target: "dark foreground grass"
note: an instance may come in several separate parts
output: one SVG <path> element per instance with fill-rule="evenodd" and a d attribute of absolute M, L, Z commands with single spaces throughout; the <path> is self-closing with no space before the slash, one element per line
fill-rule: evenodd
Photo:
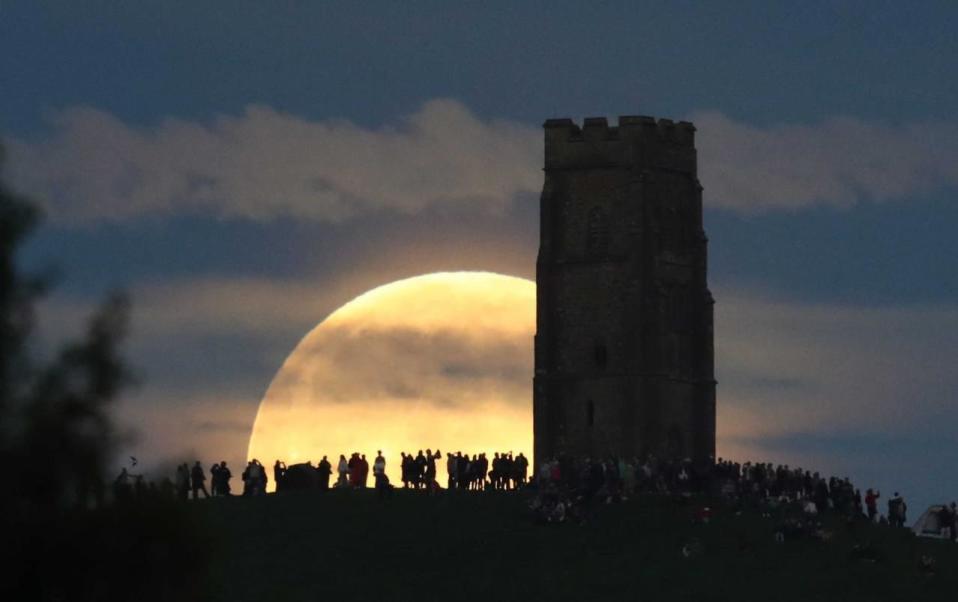
<path fill-rule="evenodd" d="M 840 521 L 825 521 L 833 536 L 829 541 L 800 540 L 777 543 L 773 535 L 778 521 L 753 510 L 738 514 L 729 509 L 717 509 L 710 524 L 693 524 L 693 512 L 703 502 L 684 502 L 652 496 L 599 507 L 588 524 L 537 525 L 527 516 L 520 496 L 495 494 L 426 496 L 399 490 L 388 500 L 378 500 L 371 490 L 273 495 L 256 499 L 220 499 L 194 504 L 194 509 L 213 535 L 214 558 L 210 578 L 214 601 L 384 600 L 505 600 L 780 601 L 958 601 L 958 546 L 946 542 L 918 539 L 903 530 L 860 524 L 852 528 Z M 870 541 L 882 558 L 873 562 L 855 559 L 853 547 Z M 918 566 L 922 554 L 935 558 L 936 573 L 929 574 Z M 700 553 L 686 559 L 681 548 L 690 541 Z"/>

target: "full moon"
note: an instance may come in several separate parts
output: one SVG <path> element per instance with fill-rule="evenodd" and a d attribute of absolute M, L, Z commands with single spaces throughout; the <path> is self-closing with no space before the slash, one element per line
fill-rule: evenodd
<path fill-rule="evenodd" d="M 247 454 L 267 465 L 279 458 L 289 464 L 310 461 L 315 465 L 325 454 L 335 469 L 339 454 L 364 453 L 371 462 L 378 449 L 384 453 L 391 482 L 399 483 L 400 452 L 414 453 L 427 449 L 468 454 L 507 452 L 532 456 L 532 352 L 535 323 L 535 284 L 525 279 L 486 272 L 448 272 L 429 274 L 393 282 L 366 292 L 338 309 L 310 331 L 285 360 L 260 403 Z M 445 477 L 445 460 L 437 464 L 440 479 Z"/>

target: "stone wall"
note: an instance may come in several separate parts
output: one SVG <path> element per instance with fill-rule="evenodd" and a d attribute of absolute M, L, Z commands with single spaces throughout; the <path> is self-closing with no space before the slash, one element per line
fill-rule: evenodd
<path fill-rule="evenodd" d="M 618 127 L 610 127 L 604 118 L 587 118 L 581 128 L 567 118 L 545 122 L 545 179 L 540 208 L 540 247 L 537 268 L 538 301 L 534 393 L 534 423 L 537 461 L 565 453 L 579 455 L 618 454 L 704 457 L 714 454 L 715 396 L 712 350 L 712 299 L 706 285 L 707 241 L 702 228 L 701 188 L 697 179 L 693 124 L 641 117 L 619 117 Z"/>

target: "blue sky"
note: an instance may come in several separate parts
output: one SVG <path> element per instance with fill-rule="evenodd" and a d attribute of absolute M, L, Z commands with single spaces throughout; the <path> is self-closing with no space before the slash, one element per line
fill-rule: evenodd
<path fill-rule="evenodd" d="M 261 3 L 0 1 L 0 133 L 8 146 L 8 179 L 47 204 L 48 222 L 26 251 L 27 265 L 61 267 L 61 285 L 50 303 L 54 324 L 80 314 L 113 286 L 131 290 L 137 305 L 132 353 L 145 379 L 122 412 L 133 424 L 154 424 L 138 445 L 146 456 L 206 449 L 173 434 L 192 423 L 208 438 L 210 416 L 234 408 L 218 444 L 240 459 L 248 422 L 272 374 L 303 334 L 342 302 L 372 286 L 434 269 L 487 269 L 532 277 L 537 239 L 538 127 L 547 117 L 640 114 L 696 121 L 710 245 L 710 283 L 717 295 L 719 402 L 729 441 L 776 460 L 805 460 L 887 488 L 910 488 L 921 502 L 958 494 L 943 478 L 958 452 L 951 436 L 958 379 L 946 361 L 958 346 L 958 260 L 952 243 L 958 216 L 958 7 L 952 2 L 853 2 L 363 3 Z M 753 432 L 733 429 L 745 415 L 769 427 Z M 402 179 L 411 166 L 423 166 L 424 181 Z M 776 366 L 748 351 L 757 347 L 783 364 Z M 822 358 L 850 358 L 846 367 Z"/>

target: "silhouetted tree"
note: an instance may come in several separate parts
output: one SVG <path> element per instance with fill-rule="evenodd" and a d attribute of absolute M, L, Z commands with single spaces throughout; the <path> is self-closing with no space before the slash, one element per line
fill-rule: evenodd
<path fill-rule="evenodd" d="M 33 331 L 34 305 L 46 288 L 45 278 L 22 273 L 17 266 L 17 250 L 38 224 L 40 215 L 36 207 L 12 191 L 0 179 L 0 355 L 0 421 L 4 426 L 0 449 L 13 494 L 8 499 L 20 505 L 44 512 L 89 500 L 91 495 L 101 491 L 105 467 L 114 441 L 114 431 L 107 409 L 127 379 L 127 370 L 118 352 L 118 346 L 126 331 L 128 302 L 120 295 L 112 295 L 92 317 L 82 340 L 67 344 L 48 365 L 40 366 L 30 359 L 28 340 Z"/>
<path fill-rule="evenodd" d="M 8 575 L 0 576 L 0 599 L 61 600 L 186 600 L 200 597 L 204 555 L 192 517 L 171 500 L 149 499 L 130 507 L 104 508 L 104 481 L 117 436 L 108 410 L 130 377 L 118 349 L 127 329 L 128 303 L 122 295 L 111 295 L 90 319 L 82 339 L 65 345 L 45 363 L 30 357 L 35 304 L 47 289 L 47 278 L 21 272 L 17 264 L 17 251 L 40 222 L 40 213 L 36 206 L 7 187 L 0 177 L 0 470 L 4 476 L 0 499 L 0 526 L 5 548 L 14 558 L 0 566 Z"/>

